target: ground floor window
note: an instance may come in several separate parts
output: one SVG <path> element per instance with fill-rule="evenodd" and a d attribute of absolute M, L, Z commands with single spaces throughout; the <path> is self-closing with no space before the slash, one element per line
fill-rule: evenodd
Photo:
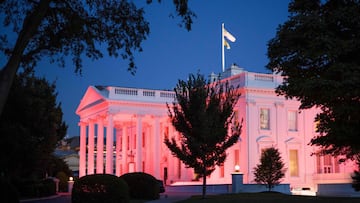
<path fill-rule="evenodd" d="M 330 155 L 317 155 L 316 159 L 317 163 L 317 173 L 338 173 L 340 172 L 339 167 L 339 161 L 337 157 L 334 157 Z"/>
<path fill-rule="evenodd" d="M 299 175 L 298 158 L 298 150 L 294 150 L 294 149 L 289 151 L 289 166 L 290 176 L 293 177 L 298 177 Z"/>

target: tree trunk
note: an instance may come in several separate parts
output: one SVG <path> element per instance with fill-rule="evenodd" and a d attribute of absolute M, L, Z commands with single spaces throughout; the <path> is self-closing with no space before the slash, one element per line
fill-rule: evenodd
<path fill-rule="evenodd" d="M 34 8 L 32 13 L 25 17 L 23 24 L 22 30 L 20 32 L 16 42 L 15 46 L 11 55 L 7 63 L 3 68 L 0 73 L 0 115 L 2 114 L 7 98 L 15 76 L 19 67 L 20 63 L 23 53 L 27 46 L 30 40 L 36 32 L 41 22 L 46 14 L 47 9 L 49 8 L 50 0 L 41 0 L 38 6 Z"/>
<path fill-rule="evenodd" d="M 204 166 L 203 173 L 203 180 L 202 195 L 202 199 L 205 199 L 206 193 L 206 169 Z"/>

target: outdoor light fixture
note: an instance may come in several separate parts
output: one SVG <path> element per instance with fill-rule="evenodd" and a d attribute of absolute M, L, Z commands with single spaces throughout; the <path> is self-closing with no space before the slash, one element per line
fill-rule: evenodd
<path fill-rule="evenodd" d="M 69 181 L 73 181 L 73 177 L 69 177 Z"/>
<path fill-rule="evenodd" d="M 235 168 L 235 172 L 239 172 L 240 170 L 240 166 L 239 165 L 235 165 L 234 170 Z"/>

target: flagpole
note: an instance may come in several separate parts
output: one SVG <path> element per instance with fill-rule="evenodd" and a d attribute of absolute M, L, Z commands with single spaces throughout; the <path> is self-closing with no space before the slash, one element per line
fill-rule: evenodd
<path fill-rule="evenodd" d="M 224 47 L 224 23 L 222 23 L 221 37 L 222 35 L 221 39 L 222 43 L 221 41 L 222 49 L 222 72 L 226 71 L 225 70 L 225 62 Z"/>

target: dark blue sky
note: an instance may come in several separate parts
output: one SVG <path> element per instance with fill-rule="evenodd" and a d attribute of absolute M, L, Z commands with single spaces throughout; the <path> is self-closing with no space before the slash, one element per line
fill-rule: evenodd
<path fill-rule="evenodd" d="M 163 0 L 160 4 L 155 1 L 150 5 L 144 5 L 146 17 L 150 24 L 150 34 L 147 40 L 142 44 L 143 52 L 136 53 L 135 58 L 138 69 L 135 77 L 126 71 L 128 62 L 121 59 L 115 59 L 106 56 L 100 60 L 94 62 L 83 57 L 83 76 L 75 75 L 73 64 L 67 63 L 65 68 L 60 68 L 55 64 L 49 64 L 46 58 L 39 65 L 36 69 L 37 76 L 44 76 L 50 81 L 56 80 L 58 95 L 58 101 L 61 102 L 65 121 L 69 125 L 68 136 L 75 136 L 79 134 L 78 122 L 80 118 L 74 113 L 88 86 L 93 85 L 105 85 L 157 89 L 172 89 L 179 79 L 185 79 L 189 73 L 196 73 L 199 69 L 201 74 L 207 75 L 213 72 L 217 73 L 221 72 L 221 23 L 225 23 L 225 28 L 236 37 L 236 43 L 230 43 L 231 49 L 225 51 L 226 68 L 234 62 L 248 71 L 269 73 L 265 68 L 268 61 L 266 54 L 268 41 L 275 36 L 278 25 L 286 21 L 289 15 L 287 11 L 289 0 L 256 1 L 252 0 L 230 0 L 190 1 L 189 7 L 197 14 L 192 30 L 189 32 L 177 25 L 181 20 L 177 18 L 169 18 L 169 14 L 174 13 L 173 1 Z"/>

